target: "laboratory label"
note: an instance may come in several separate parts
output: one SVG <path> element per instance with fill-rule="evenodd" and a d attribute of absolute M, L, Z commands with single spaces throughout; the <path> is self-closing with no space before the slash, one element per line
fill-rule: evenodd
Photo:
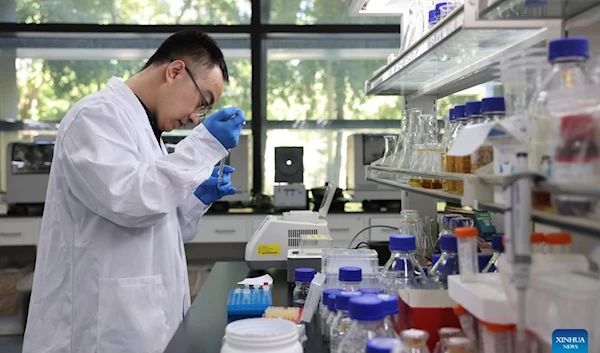
<path fill-rule="evenodd" d="M 276 243 L 271 243 L 273 244 L 259 244 L 258 247 L 257 252 L 258 250 L 258 255 L 263 256 L 279 256 L 281 253 L 281 245 Z"/>

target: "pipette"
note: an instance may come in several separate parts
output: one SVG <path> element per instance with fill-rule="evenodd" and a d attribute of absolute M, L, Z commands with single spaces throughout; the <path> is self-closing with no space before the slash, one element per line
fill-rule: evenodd
<path fill-rule="evenodd" d="M 531 182 L 529 177 L 522 176 L 507 188 L 507 205 L 512 205 L 507 208 L 505 214 L 505 219 L 507 242 L 506 253 L 508 262 L 512 264 L 513 268 L 513 274 L 511 280 L 516 290 L 517 296 L 517 344 L 523 344 L 525 339 L 526 307 L 526 294 L 529 281 L 529 274 L 531 263 L 531 250 L 530 245 L 531 223 Z M 527 153 L 517 153 L 516 174 L 523 174 L 528 172 Z"/>
<path fill-rule="evenodd" d="M 223 174 L 226 157 L 220 161 L 220 163 L 218 173 L 217 182 L 217 186 L 220 186 L 223 180 Z M 229 152 L 231 150 L 228 150 L 228 154 Z"/>
<path fill-rule="evenodd" d="M 223 174 L 226 157 L 224 157 L 220 162 L 219 167 L 217 181 L 217 186 L 220 186 L 223 180 Z M 227 120 L 230 120 L 234 118 L 238 114 L 234 114 Z M 230 149 L 227 150 L 227 151 L 229 155 Z"/>

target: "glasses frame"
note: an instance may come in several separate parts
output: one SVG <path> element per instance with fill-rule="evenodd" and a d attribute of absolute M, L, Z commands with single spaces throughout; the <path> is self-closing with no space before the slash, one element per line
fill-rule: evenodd
<path fill-rule="evenodd" d="M 213 108 L 208 102 L 205 97 L 205 96 L 193 76 L 191 72 L 185 64 L 185 61 L 184 63 L 184 68 L 187 73 L 189 76 L 192 82 L 198 91 L 201 97 L 202 101 L 201 106 L 193 113 L 200 119 L 201 119 L 205 117 L 208 112 Z M 176 60 L 181 60 L 179 59 L 171 59 L 172 62 Z"/>

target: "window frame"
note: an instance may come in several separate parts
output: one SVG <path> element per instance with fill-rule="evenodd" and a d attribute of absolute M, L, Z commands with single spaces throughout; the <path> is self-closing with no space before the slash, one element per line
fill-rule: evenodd
<path fill-rule="evenodd" d="M 137 40 L 160 40 L 174 32 L 191 27 L 210 33 L 219 41 L 242 36 L 249 37 L 252 72 L 251 88 L 252 122 L 245 127 L 252 130 L 252 168 L 253 194 L 262 194 L 266 134 L 267 130 L 283 128 L 294 122 L 267 121 L 267 63 L 268 41 L 274 38 L 283 43 L 287 39 L 308 39 L 308 41 L 325 36 L 374 36 L 383 35 L 396 36 L 400 48 L 400 18 L 397 24 L 317 24 L 307 25 L 285 24 L 265 24 L 264 18 L 269 18 L 270 8 L 270 0 L 251 0 L 251 15 L 250 24 L 222 25 L 137 25 L 115 24 L 104 25 L 96 24 L 58 23 L 31 24 L 7 22 L 4 16 L 0 18 L 0 42 L 9 40 L 18 41 L 20 46 L 27 45 L 41 45 L 44 39 L 53 38 L 57 41 L 68 42 L 64 39 L 79 40 L 89 38 L 104 38 L 108 40 L 130 40 L 133 44 Z M 337 129 L 353 129 L 356 125 L 379 127 L 389 126 L 398 120 L 364 120 L 358 121 L 346 120 L 332 121 L 329 127 Z M 0 130 L 18 130 L 26 128 L 24 122 L 0 121 Z M 311 129 L 323 129 L 322 125 L 310 123 L 304 128 Z M 364 43 L 376 43 L 367 39 Z M 56 126 L 50 122 L 48 126 Z"/>

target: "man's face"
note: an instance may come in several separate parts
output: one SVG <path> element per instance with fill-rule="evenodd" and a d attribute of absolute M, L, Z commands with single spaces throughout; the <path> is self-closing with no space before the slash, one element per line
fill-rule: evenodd
<path fill-rule="evenodd" d="M 165 83 L 159 90 L 160 94 L 156 110 L 158 128 L 162 131 L 168 132 L 190 124 L 196 125 L 203 115 L 207 113 L 220 98 L 222 94 L 224 84 L 221 70 L 216 64 L 213 68 L 200 67 L 195 70 L 189 67 L 181 60 L 175 60 L 167 66 L 165 74 Z"/>

